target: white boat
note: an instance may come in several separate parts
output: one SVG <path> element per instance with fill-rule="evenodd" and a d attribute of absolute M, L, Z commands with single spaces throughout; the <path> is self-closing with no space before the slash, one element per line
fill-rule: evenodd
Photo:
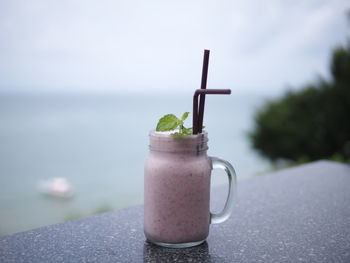
<path fill-rule="evenodd" d="M 40 191 L 43 195 L 44 194 L 56 197 L 65 198 L 69 198 L 73 196 L 74 194 L 74 190 L 73 185 L 65 178 L 59 177 L 55 177 L 45 180 L 39 181 L 37 186 L 39 193 Z"/>

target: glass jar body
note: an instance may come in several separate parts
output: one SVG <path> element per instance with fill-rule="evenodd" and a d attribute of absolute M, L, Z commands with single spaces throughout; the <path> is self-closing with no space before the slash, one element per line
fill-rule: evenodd
<path fill-rule="evenodd" d="M 212 167 L 211 161 L 207 154 L 207 135 L 192 136 L 188 138 L 178 138 L 171 136 L 165 137 L 150 134 L 150 150 L 145 163 L 144 178 L 145 182 L 144 187 L 144 231 L 147 239 L 152 242 L 158 244 L 179 247 L 203 242 L 209 234 L 210 216 L 209 206 L 210 200 L 210 178 Z"/>

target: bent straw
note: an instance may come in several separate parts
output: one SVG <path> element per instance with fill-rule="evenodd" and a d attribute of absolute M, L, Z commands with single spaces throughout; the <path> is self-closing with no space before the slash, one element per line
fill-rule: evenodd
<path fill-rule="evenodd" d="M 227 95 L 231 94 L 231 90 L 229 89 L 197 89 L 194 94 L 193 101 L 193 132 L 191 133 L 196 134 L 198 134 L 199 130 L 199 125 L 198 106 L 198 96 L 204 94 L 227 94 Z"/>
<path fill-rule="evenodd" d="M 209 60 L 210 50 L 204 50 L 203 65 L 202 70 L 201 89 L 206 89 L 207 82 L 208 68 Z M 203 122 L 204 114 L 205 98 L 205 94 L 202 94 L 200 97 L 199 111 L 198 118 L 199 123 L 198 130 L 199 128 L 198 132 L 201 133 L 202 131 Z"/>

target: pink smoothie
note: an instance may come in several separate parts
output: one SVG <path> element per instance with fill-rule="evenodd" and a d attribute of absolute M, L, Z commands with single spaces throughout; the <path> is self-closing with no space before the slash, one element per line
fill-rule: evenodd
<path fill-rule="evenodd" d="M 151 132 L 150 137 L 150 152 L 145 163 L 144 208 L 144 231 L 148 240 L 155 242 L 177 244 L 181 243 L 196 242 L 203 240 L 208 236 L 210 219 L 209 204 L 210 186 L 211 162 L 207 155 L 207 133 L 181 137 L 175 137 L 168 134 L 162 134 Z"/>

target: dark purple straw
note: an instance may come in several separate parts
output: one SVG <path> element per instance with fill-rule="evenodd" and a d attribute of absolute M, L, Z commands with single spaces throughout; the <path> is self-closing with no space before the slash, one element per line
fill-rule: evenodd
<path fill-rule="evenodd" d="M 201 85 L 201 89 L 206 89 L 207 82 L 208 68 L 209 60 L 210 50 L 204 50 L 203 64 L 202 71 Z M 205 98 L 205 94 L 201 94 L 200 99 L 199 109 L 198 120 L 199 124 L 198 131 L 200 134 L 202 131 L 203 122 L 204 114 Z"/>
<path fill-rule="evenodd" d="M 199 124 L 198 101 L 198 97 L 199 95 L 208 94 L 231 94 L 231 90 L 229 89 L 197 89 L 194 94 L 193 101 L 193 134 L 198 134 L 199 132 Z"/>

